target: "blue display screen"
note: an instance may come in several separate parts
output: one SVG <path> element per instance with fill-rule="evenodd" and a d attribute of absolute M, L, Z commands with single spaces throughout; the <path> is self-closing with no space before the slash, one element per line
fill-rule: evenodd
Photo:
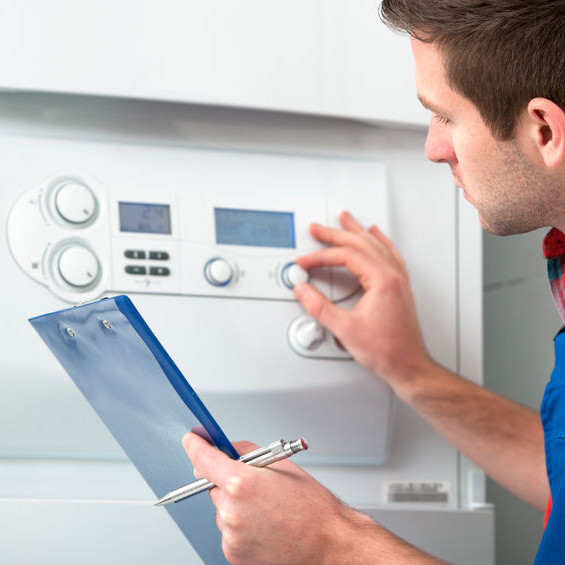
<path fill-rule="evenodd" d="M 162 234 L 171 234 L 170 206 L 166 204 L 155 204 L 132 202 L 119 202 L 119 211 L 120 231 L 125 232 L 149 233 Z"/>
<path fill-rule="evenodd" d="M 214 208 L 215 220 L 216 243 L 220 244 L 280 248 L 295 248 L 294 214 L 290 212 L 280 212 L 219 208 Z"/>

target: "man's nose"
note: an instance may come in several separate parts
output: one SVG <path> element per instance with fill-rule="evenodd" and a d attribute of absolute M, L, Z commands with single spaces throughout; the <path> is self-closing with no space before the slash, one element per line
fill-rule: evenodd
<path fill-rule="evenodd" d="M 425 152 L 426 156 L 430 161 L 438 163 L 448 163 L 453 164 L 457 160 L 450 135 L 445 125 L 441 124 L 435 124 L 433 118 L 429 126 L 425 147 Z"/>

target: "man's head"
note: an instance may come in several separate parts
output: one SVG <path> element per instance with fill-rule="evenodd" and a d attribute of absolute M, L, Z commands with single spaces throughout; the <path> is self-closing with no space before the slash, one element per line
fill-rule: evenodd
<path fill-rule="evenodd" d="M 466 197 L 476 207 L 485 229 L 501 235 L 523 232 L 549 225 L 565 228 L 565 55 L 565 26 L 555 24 L 556 18 L 565 25 L 565 0 L 382 0 L 382 17 L 392 27 L 405 30 L 412 36 L 412 46 L 416 64 L 416 80 L 420 101 L 433 112 L 426 147 L 427 156 L 433 161 L 450 164 L 456 184 L 464 188 Z M 538 43 L 537 33 L 543 37 Z"/>
<path fill-rule="evenodd" d="M 392 28 L 405 31 L 418 40 L 434 43 L 442 54 L 447 81 L 451 88 L 466 97 L 476 106 L 486 123 L 498 139 L 508 139 L 512 136 L 517 118 L 532 98 L 543 97 L 565 109 L 565 0 L 384 0 L 381 4 L 381 18 Z"/>

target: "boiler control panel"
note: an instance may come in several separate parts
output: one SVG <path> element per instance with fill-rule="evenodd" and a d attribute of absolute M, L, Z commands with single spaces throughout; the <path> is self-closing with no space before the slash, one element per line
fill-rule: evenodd
<path fill-rule="evenodd" d="M 296 191 L 274 195 L 268 190 L 199 190 L 189 186 L 185 190 L 148 187 L 122 187 L 113 184 L 112 179 L 100 180 L 82 172 L 69 171 L 56 174 L 23 192 L 10 211 L 7 228 L 8 243 L 15 260 L 26 273 L 60 298 L 71 303 L 95 298 L 109 292 L 145 293 L 294 301 L 293 288 L 297 283 L 309 280 L 334 301 L 344 300 L 353 294 L 359 285 L 354 278 L 332 269 L 318 269 L 310 273 L 296 265 L 296 257 L 322 247 L 308 232 L 311 221 L 336 226 L 339 213 L 348 204 L 317 194 L 296 196 Z M 371 163 L 376 199 L 382 199 L 382 166 Z"/>

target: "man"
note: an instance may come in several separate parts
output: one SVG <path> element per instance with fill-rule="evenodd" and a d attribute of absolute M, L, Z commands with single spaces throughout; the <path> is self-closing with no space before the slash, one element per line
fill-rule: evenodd
<path fill-rule="evenodd" d="M 494 234 L 509 235 L 547 226 L 565 230 L 565 0 L 384 0 L 380 10 L 387 24 L 410 33 L 416 69 L 417 96 L 432 114 L 425 150 L 429 160 L 450 165 L 455 183 L 478 211 L 483 226 Z M 556 337 L 556 368 L 542 405 L 548 471 L 544 459 L 544 434 L 539 414 L 494 394 L 442 368 L 428 355 L 420 331 L 404 262 L 390 241 L 374 226 L 365 231 L 348 212 L 341 215 L 342 231 L 313 224 L 311 233 L 329 247 L 299 259 L 301 267 L 344 266 L 360 280 L 365 292 L 353 311 L 341 310 L 309 284 L 298 285 L 294 292 L 306 311 L 329 329 L 358 361 L 388 382 L 400 398 L 424 417 L 435 429 L 506 488 L 540 510 L 553 494 L 553 508 L 535 563 L 565 563 L 565 495 L 560 482 L 565 470 L 565 394 L 565 333 Z M 219 485 L 209 493 L 216 508 L 225 556 L 233 563 L 437 563 L 436 559 L 405 543 L 367 517 L 343 505 L 333 495 L 289 460 L 267 469 L 256 469 L 231 460 L 193 434 L 186 434 L 183 443 L 197 471 Z M 565 302 L 560 274 L 565 247 L 560 231 L 553 229 L 545 242 L 553 288 L 561 313 Z M 281 539 L 293 540 L 282 555 L 273 550 Z M 243 452 L 251 446 L 240 444 Z"/>

